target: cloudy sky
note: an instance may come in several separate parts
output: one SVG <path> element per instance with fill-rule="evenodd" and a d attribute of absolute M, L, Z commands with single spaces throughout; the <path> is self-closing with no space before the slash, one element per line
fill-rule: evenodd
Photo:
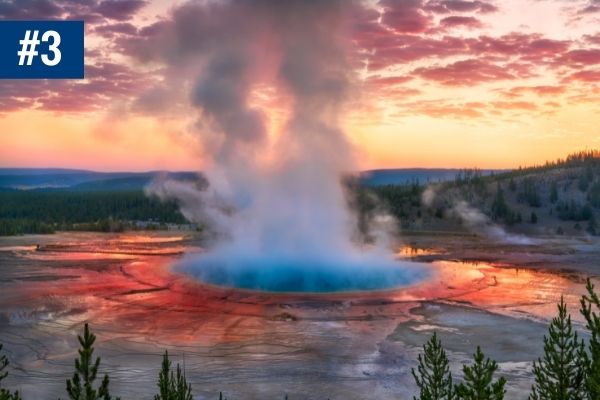
<path fill-rule="evenodd" d="M 582 149 L 600 147 L 600 0 L 381 0 L 358 3 L 344 2 L 344 28 L 330 31 L 347 39 L 349 93 L 345 94 L 341 124 L 356 147 L 361 168 L 405 167 L 464 167 L 501 168 L 538 163 Z M 214 103 L 197 100 L 197 86 L 210 72 L 202 57 L 220 46 L 235 46 L 237 52 L 248 48 L 256 58 L 244 86 L 243 107 L 260 115 L 270 137 L 276 137 L 285 124 L 291 102 L 271 73 L 278 62 L 272 30 L 260 31 L 263 14 L 230 17 L 217 0 L 210 2 L 122 0 L 0 0 L 0 19 L 83 19 L 86 24 L 85 80 L 0 80 L 0 167 L 66 167 L 105 170 L 194 169 L 206 167 L 205 135 L 210 134 L 202 109 Z M 253 35 L 244 42 L 244 32 L 251 24 Z M 327 35 L 327 26 L 316 25 L 319 30 Z"/>

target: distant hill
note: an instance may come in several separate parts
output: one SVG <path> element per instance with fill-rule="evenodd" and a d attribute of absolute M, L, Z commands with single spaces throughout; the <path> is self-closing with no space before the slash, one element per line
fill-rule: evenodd
<path fill-rule="evenodd" d="M 363 185 L 349 185 L 357 191 L 352 203 L 361 214 L 361 221 L 368 221 L 378 210 L 385 209 L 396 217 L 404 231 L 441 232 L 469 232 L 492 237 L 496 240 L 522 240 L 509 235 L 513 233 L 531 235 L 564 235 L 585 236 L 600 235 L 600 151 L 585 151 L 569 155 L 563 159 L 536 166 L 509 170 L 411 169 L 393 169 L 365 171 L 360 176 Z M 163 202 L 156 198 L 145 196 L 142 190 L 152 179 L 165 174 L 173 179 L 199 181 L 205 180 L 201 174 L 190 172 L 169 172 L 153 171 L 140 173 L 120 172 L 101 172 L 60 169 L 0 169 L 0 234 L 45 233 L 57 230 L 107 230 L 136 228 L 139 221 L 159 226 L 187 223 L 175 201 Z"/>
<path fill-rule="evenodd" d="M 103 172 L 69 169 L 40 169 L 0 168 L 0 192 L 12 189 L 27 190 L 62 190 L 85 191 L 114 190 L 140 190 L 152 180 L 162 174 L 166 174 L 177 179 L 196 179 L 199 174 L 192 172 L 175 172 L 153 171 L 139 173 L 135 172 Z"/>
<path fill-rule="evenodd" d="M 182 180 L 197 179 L 198 174 L 194 172 L 168 172 L 160 171 L 138 172 L 100 172 L 76 169 L 42 168 L 0 168 L 0 191 L 13 190 L 67 190 L 71 191 L 140 190 L 156 177 L 162 174 L 166 174 L 173 178 Z M 416 182 L 423 184 L 453 180 L 463 170 L 455 169 L 404 168 L 406 169 L 379 169 L 360 172 L 361 182 L 366 186 L 401 185 Z M 481 174 L 486 175 L 498 172 L 506 172 L 502 170 L 482 170 Z"/>
<path fill-rule="evenodd" d="M 364 189 L 374 192 L 392 214 L 396 216 L 405 230 L 442 231 L 470 231 L 503 240 L 517 240 L 506 236 L 506 232 L 510 232 L 528 235 L 561 235 L 584 236 L 600 235 L 600 151 L 592 150 L 572 154 L 563 159 L 539 165 L 485 175 L 483 171 L 471 170 L 462 171 L 454 178 L 440 182 L 419 180 L 421 185 L 372 185 Z M 369 203 L 370 197 L 364 195 L 362 208 L 368 212 L 377 206 Z M 497 229 L 502 226 L 506 231 Z"/>
<path fill-rule="evenodd" d="M 89 181 L 68 187 L 68 191 L 120 191 L 141 190 L 153 180 L 160 175 L 164 175 L 170 178 L 180 180 L 195 180 L 199 179 L 199 174 L 194 172 L 152 172 L 134 175 Z"/>
<path fill-rule="evenodd" d="M 55 169 L 28 169 L 0 168 L 0 187 L 18 189 L 53 188 L 67 187 L 88 181 L 103 179 L 114 176 L 116 174 L 108 173 L 101 173 L 83 170 Z"/>
<path fill-rule="evenodd" d="M 49 175 L 72 174 L 76 174 L 80 173 L 84 174 L 89 173 L 95 173 L 95 172 L 88 170 L 73 169 L 59 168 L 0 168 L 0 174 L 3 175 Z"/>
<path fill-rule="evenodd" d="M 418 168 L 406 168 L 402 169 L 378 169 L 365 171 L 361 173 L 361 181 L 365 186 L 399 185 L 414 183 L 425 184 L 429 183 L 450 181 L 453 180 L 464 170 L 460 169 L 440 169 Z M 483 170 L 480 172 L 484 175 L 506 172 L 506 170 Z"/>

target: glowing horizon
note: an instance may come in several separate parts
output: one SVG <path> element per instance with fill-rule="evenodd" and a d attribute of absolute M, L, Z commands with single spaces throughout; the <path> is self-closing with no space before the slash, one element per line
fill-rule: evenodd
<path fill-rule="evenodd" d="M 356 147 L 359 169 L 396 168 L 464 168 L 505 169 L 543 163 L 576 151 L 600 147 L 600 4 L 599 0 L 555 1 L 414 0 L 400 1 L 382 0 L 348 4 L 348 33 L 352 39 L 353 90 L 345 107 L 343 126 Z M 72 168 L 105 171 L 200 170 L 207 167 L 197 135 L 199 112 L 191 105 L 190 89 L 203 71 L 199 61 L 186 58 L 181 67 L 166 66 L 170 49 L 160 49 L 160 44 L 173 37 L 173 20 L 186 11 L 187 2 L 129 0 L 112 4 L 92 0 L 86 7 L 59 0 L 50 8 L 20 7 L 16 1 L 0 13 L 0 19 L 83 18 L 86 22 L 86 79 L 82 81 L 0 81 L 0 167 L 31 168 Z M 276 82 L 265 81 L 253 88 L 250 104 L 264 115 L 269 135 L 276 135 L 285 123 L 290 101 Z M 277 55 L 265 54 L 265 65 L 276 68 Z M 190 43 L 181 43 L 181 55 Z M 264 71 L 256 71 L 258 79 Z"/>

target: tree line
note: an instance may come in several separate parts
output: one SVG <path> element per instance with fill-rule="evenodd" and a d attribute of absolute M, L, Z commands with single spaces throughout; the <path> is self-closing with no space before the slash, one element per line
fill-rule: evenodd
<path fill-rule="evenodd" d="M 527 400 L 600 400 L 600 299 L 590 279 L 587 279 L 586 292 L 580 300 L 580 311 L 586 323 L 585 328 L 591 337 L 586 341 L 579 338 L 578 332 L 574 329 L 563 297 L 557 306 L 558 312 L 549 324 L 548 333 L 544 337 L 544 353 L 533 365 L 534 382 Z M 450 371 L 450 363 L 439 337 L 435 332 L 423 347 L 423 353 L 418 356 L 416 369 L 411 369 L 419 394 L 413 400 L 503 400 L 506 393 L 505 386 L 507 382 L 504 377 L 495 378 L 498 367 L 497 362 L 485 356 L 481 348 L 477 345 L 471 365 L 463 365 L 463 380 L 456 383 Z M 66 392 L 70 400 L 121 400 L 110 393 L 110 379 L 106 373 L 97 385 L 101 358 L 93 358 L 96 337 L 85 323 L 83 335 L 78 336 L 80 346 L 75 364 L 75 370 L 71 378 L 66 380 Z M 192 387 L 178 363 L 173 371 L 168 352 L 164 353 L 157 383 L 158 392 L 153 400 L 193 400 Z M 8 358 L 2 354 L 0 358 L 0 400 L 22 400 L 21 394 L 2 387 L 2 381 L 7 375 Z M 223 395 L 219 392 L 219 400 L 224 400 Z"/>
<path fill-rule="evenodd" d="M 445 219 L 452 223 L 453 214 L 452 210 L 458 200 L 463 200 L 479 209 L 493 221 L 509 227 L 521 224 L 533 224 L 544 223 L 545 229 L 551 226 L 556 229 L 556 234 L 564 234 L 564 228 L 569 228 L 572 221 L 574 230 L 593 235 L 600 234 L 597 217 L 600 209 L 600 152 L 584 152 L 574 154 L 562 160 L 544 165 L 487 175 L 476 169 L 460 171 L 453 181 L 442 182 L 435 185 L 436 200 L 431 204 L 424 204 L 421 199 L 426 187 L 416 181 L 408 184 L 361 187 L 352 187 L 355 196 L 351 205 L 358 210 L 360 217 L 366 216 L 382 207 L 401 222 L 403 228 L 419 227 L 427 224 L 431 227 L 440 226 L 436 221 Z"/>
<path fill-rule="evenodd" d="M 188 223 L 179 210 L 177 203 L 173 201 L 162 202 L 158 198 L 146 196 L 140 189 L 130 191 L 102 191 L 80 192 L 50 191 L 12 191 L 0 192 L 0 235 L 15 235 L 33 233 L 52 233 L 57 230 L 116 231 L 135 228 L 131 221 L 151 221 L 157 227 L 166 223 L 183 224 Z"/>

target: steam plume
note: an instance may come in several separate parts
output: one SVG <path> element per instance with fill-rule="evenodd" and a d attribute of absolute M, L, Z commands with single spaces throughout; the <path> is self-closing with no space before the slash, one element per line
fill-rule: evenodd
<path fill-rule="evenodd" d="M 463 200 L 453 200 L 450 210 L 450 214 L 459 218 L 470 231 L 497 242 L 518 245 L 530 245 L 538 243 L 537 240 L 521 235 L 513 234 L 508 232 L 503 228 L 495 223 L 487 216 L 478 209 L 473 207 L 467 202 Z M 423 204 L 427 207 L 432 207 L 437 196 L 436 185 L 430 185 L 423 191 L 422 198 Z"/>
<path fill-rule="evenodd" d="M 348 54 L 351 42 L 349 13 L 356 4 L 346 1 L 293 1 L 230 1 L 223 3 L 192 3 L 175 12 L 170 35 L 185 42 L 178 47 L 179 56 L 193 61 L 200 71 L 192 89 L 192 102 L 202 114 L 198 122 L 206 154 L 212 155 L 213 165 L 206 173 L 210 186 L 206 191 L 167 181 L 156 182 L 148 189 L 159 196 L 178 198 L 186 217 L 201 222 L 208 221 L 219 240 L 208 253 L 184 262 L 188 271 L 215 283 L 230 284 L 243 280 L 248 287 L 275 290 L 291 289 L 320 291 L 342 286 L 348 289 L 373 288 L 375 280 L 382 287 L 410 282 L 422 273 L 406 266 L 399 274 L 397 263 L 385 247 L 359 248 L 351 242 L 357 226 L 355 215 L 348 208 L 341 177 L 356 168 L 352 148 L 340 126 L 341 111 L 351 91 L 354 78 Z M 288 119 L 282 131 L 270 136 L 265 128 L 264 111 L 250 105 L 253 89 L 261 84 L 272 85 L 289 102 Z M 363 272 L 371 271 L 378 276 L 374 281 Z M 177 36 L 179 32 L 186 32 L 184 39 Z M 266 161 L 265 152 L 274 155 Z"/>
<path fill-rule="evenodd" d="M 536 244 L 537 241 L 526 236 L 509 233 L 499 225 L 495 224 L 484 214 L 479 210 L 471 206 L 466 201 L 458 201 L 451 210 L 456 215 L 460 217 L 467 227 L 470 230 L 495 241 L 508 244 L 521 245 L 529 245 Z"/>

